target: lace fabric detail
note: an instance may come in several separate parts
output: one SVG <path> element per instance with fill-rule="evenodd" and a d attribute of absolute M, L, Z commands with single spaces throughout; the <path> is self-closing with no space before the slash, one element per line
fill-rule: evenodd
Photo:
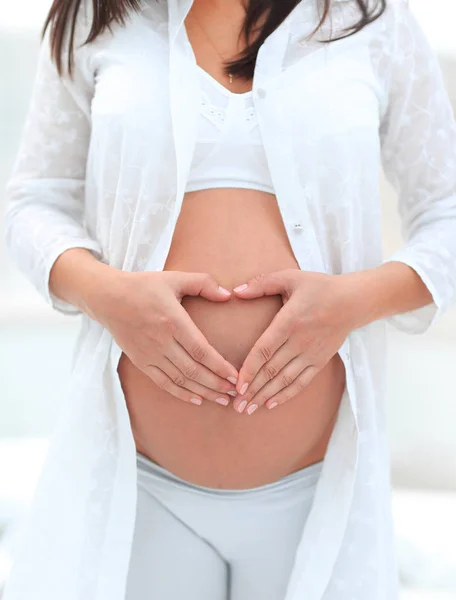
<path fill-rule="evenodd" d="M 207 92 L 203 91 L 201 93 L 202 97 L 201 102 L 201 114 L 221 131 L 223 131 L 226 118 L 227 109 L 211 102 L 211 98 Z M 243 111 L 244 115 L 245 121 L 250 124 L 250 130 L 259 125 L 256 116 L 256 111 L 251 100 L 245 100 L 246 105 Z"/>
<path fill-rule="evenodd" d="M 226 113 L 226 108 L 218 106 L 212 103 L 210 96 L 206 92 L 202 91 L 201 110 L 201 114 L 221 131 L 223 130 L 223 126 L 225 121 Z"/>
<path fill-rule="evenodd" d="M 200 189 L 205 186 L 216 186 L 227 184 L 231 186 L 242 185 L 249 188 L 249 181 L 257 184 L 258 189 L 272 190 L 266 157 L 265 157 L 254 104 L 251 92 L 238 94 L 232 93 L 206 72 L 199 68 L 201 82 L 200 114 L 198 122 L 198 135 L 186 190 Z"/>
<path fill-rule="evenodd" d="M 255 115 L 255 109 L 252 98 L 252 92 L 240 93 L 234 93 L 225 87 L 202 68 L 198 66 L 201 82 L 201 114 L 216 127 L 220 132 L 226 129 L 225 124 L 229 109 L 233 113 L 233 117 L 230 122 L 230 127 L 242 127 L 242 120 L 249 124 L 248 131 L 258 124 Z"/>
<path fill-rule="evenodd" d="M 257 120 L 255 108 L 253 106 L 246 109 L 246 120 L 250 123 L 252 123 L 252 127 L 257 126 L 258 124 L 258 120 Z"/>

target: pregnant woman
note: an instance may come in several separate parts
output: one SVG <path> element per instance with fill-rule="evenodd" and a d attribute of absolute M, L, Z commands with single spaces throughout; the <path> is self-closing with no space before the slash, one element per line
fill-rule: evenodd
<path fill-rule="evenodd" d="M 3 600 L 394 600 L 396 593 L 384 405 L 386 320 L 407 333 L 423 333 L 454 300 L 456 289 L 456 126 L 437 60 L 405 1 L 325 0 L 55 0 L 47 18 L 33 95 L 18 157 L 7 188 L 6 230 L 8 247 L 16 263 L 55 310 L 82 317 L 68 394 L 57 425 L 20 548 L 15 557 Z M 380 165 L 397 191 L 406 244 L 386 260 L 382 260 L 379 181 Z"/>

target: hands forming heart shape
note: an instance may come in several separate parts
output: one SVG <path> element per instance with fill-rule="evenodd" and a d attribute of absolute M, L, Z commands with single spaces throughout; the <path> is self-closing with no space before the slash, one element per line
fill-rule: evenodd
<path fill-rule="evenodd" d="M 353 299 L 359 291 L 358 280 L 347 275 L 334 275 L 291 269 L 281 271 L 258 275 L 233 289 L 235 296 L 247 300 L 269 295 L 282 295 L 283 305 L 270 324 L 251 349 L 240 370 L 236 387 L 238 394 L 233 402 L 234 408 L 241 413 L 245 410 L 250 415 L 259 407 L 273 408 L 289 400 L 305 388 L 339 350 L 348 334 L 357 326 L 357 311 Z"/>
<path fill-rule="evenodd" d="M 229 400 L 223 394 L 235 397 L 232 403 L 236 412 L 250 414 L 262 406 L 273 408 L 291 399 L 310 383 L 340 349 L 351 330 L 370 322 L 373 313 L 378 319 L 378 294 L 391 295 L 387 279 L 379 281 L 377 269 L 337 275 L 294 269 L 259 274 L 230 291 L 222 288 L 210 274 L 167 270 L 139 272 L 117 271 L 103 264 L 104 284 L 90 287 L 85 304 L 89 315 L 106 327 L 130 361 L 159 387 L 178 399 L 200 405 L 205 400 L 229 405 Z M 239 371 L 211 346 L 182 305 L 183 296 L 200 296 L 212 301 L 225 301 L 230 294 L 235 294 L 237 298 L 247 300 L 269 295 L 282 295 L 282 306 L 249 352 Z M 394 268 L 394 278 L 403 277 L 403 269 Z M 391 267 L 382 266 L 389 278 Z"/>

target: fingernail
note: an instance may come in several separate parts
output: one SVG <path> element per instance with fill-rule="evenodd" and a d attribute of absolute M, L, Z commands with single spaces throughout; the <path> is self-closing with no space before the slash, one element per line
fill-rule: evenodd
<path fill-rule="evenodd" d="M 229 404 L 229 400 L 226 399 L 222 397 L 218 397 L 220 398 L 216 398 L 216 402 L 225 406 Z"/>
<path fill-rule="evenodd" d="M 229 295 L 232 293 L 230 291 L 226 289 L 221 286 L 218 286 L 220 291 L 224 294 Z"/>
<path fill-rule="evenodd" d="M 253 413 L 258 407 L 258 405 L 256 404 L 252 404 L 247 408 L 247 412 L 249 415 Z"/>
<path fill-rule="evenodd" d="M 232 289 L 237 292 L 238 292 L 242 291 L 248 287 L 248 285 L 247 284 L 243 284 L 234 288 Z"/>
<path fill-rule="evenodd" d="M 269 407 L 267 408 L 271 409 L 277 406 L 278 404 L 277 402 L 273 402 L 267 406 Z"/>
<path fill-rule="evenodd" d="M 236 391 L 235 390 L 231 390 L 226 393 L 229 395 L 235 397 L 238 395 Z"/>
<path fill-rule="evenodd" d="M 242 413 L 245 408 L 247 404 L 247 402 L 248 401 L 244 400 L 239 404 L 238 408 L 238 412 L 241 413 Z"/>
<path fill-rule="evenodd" d="M 242 386 L 239 393 L 241 394 L 239 395 L 244 395 L 247 390 L 249 383 L 245 382 Z"/>
<path fill-rule="evenodd" d="M 200 405 L 202 404 L 202 400 L 198 398 L 194 398 L 194 397 L 190 399 L 191 402 L 195 404 Z"/>
<path fill-rule="evenodd" d="M 238 380 L 237 377 L 231 376 L 229 376 L 228 375 L 227 380 L 235 385 L 236 384 Z"/>

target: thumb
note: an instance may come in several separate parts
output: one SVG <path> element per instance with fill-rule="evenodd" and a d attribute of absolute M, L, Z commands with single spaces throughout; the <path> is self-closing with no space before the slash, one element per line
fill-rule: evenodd
<path fill-rule="evenodd" d="M 223 301 L 229 299 L 232 295 L 230 291 L 220 286 L 214 277 L 208 273 L 186 273 L 182 272 L 181 275 L 179 290 L 181 296 L 189 295 L 190 296 L 200 296 L 212 301 Z"/>
<path fill-rule="evenodd" d="M 238 298 L 249 299 L 272 295 L 288 295 L 290 292 L 290 278 L 282 271 L 276 271 L 278 272 L 266 273 L 260 273 L 245 283 L 233 288 L 233 292 Z"/>

